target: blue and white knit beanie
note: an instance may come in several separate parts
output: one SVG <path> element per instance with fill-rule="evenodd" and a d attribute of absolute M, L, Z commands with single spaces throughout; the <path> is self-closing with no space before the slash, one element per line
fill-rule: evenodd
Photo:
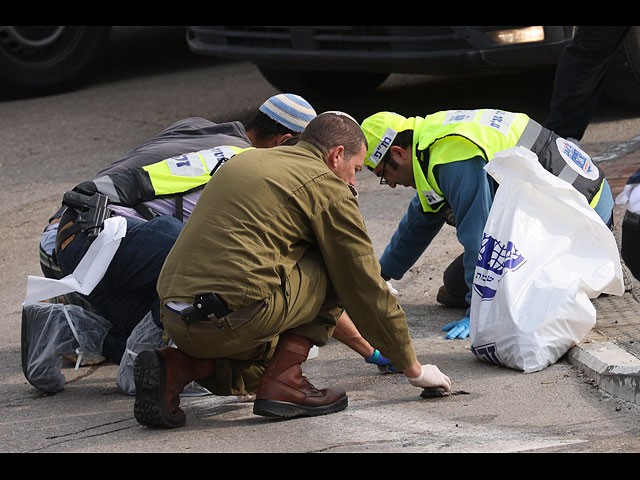
<path fill-rule="evenodd" d="M 308 102 L 298 95 L 288 93 L 276 95 L 270 98 L 259 107 L 260 111 L 275 121 L 295 132 L 302 133 L 309 122 L 316 117 L 316 112 Z"/>

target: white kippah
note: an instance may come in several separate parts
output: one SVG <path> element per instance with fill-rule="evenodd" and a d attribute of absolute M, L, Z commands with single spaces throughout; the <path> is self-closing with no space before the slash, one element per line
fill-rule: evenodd
<path fill-rule="evenodd" d="M 333 110 L 334 111 L 326 111 L 320 114 L 332 114 L 340 116 L 344 116 L 348 118 L 352 121 L 357 125 L 360 126 L 360 124 L 350 115 L 346 113 L 341 111 L 337 111 Z"/>
<path fill-rule="evenodd" d="M 310 104 L 300 96 L 293 94 L 280 94 L 270 98 L 260 106 L 259 110 L 270 118 L 295 132 L 299 133 L 303 132 L 309 122 L 316 117 L 316 112 Z"/>

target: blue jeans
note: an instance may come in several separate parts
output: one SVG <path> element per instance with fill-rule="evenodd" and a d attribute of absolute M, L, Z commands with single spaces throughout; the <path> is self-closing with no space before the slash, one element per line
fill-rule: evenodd
<path fill-rule="evenodd" d="M 127 218 L 127 232 L 103 278 L 87 298 L 99 314 L 128 336 L 147 313 L 151 311 L 156 323 L 161 327 L 159 298 L 156 289 L 156 285 L 161 269 L 183 226 L 181 220 L 168 216 L 161 216 L 147 222 L 139 220 Z M 65 275 L 72 273 L 85 252 L 86 234 L 77 234 L 75 239 L 63 250 L 58 250 L 56 254 L 62 270 Z"/>

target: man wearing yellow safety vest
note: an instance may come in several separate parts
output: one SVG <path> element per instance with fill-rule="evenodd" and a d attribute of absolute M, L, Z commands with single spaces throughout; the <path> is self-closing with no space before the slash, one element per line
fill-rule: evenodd
<path fill-rule="evenodd" d="M 465 252 L 448 267 L 438 297 L 441 303 L 467 308 L 464 319 L 443 326 L 447 338 L 466 338 L 469 334 L 469 310 L 472 281 L 484 228 L 497 186 L 482 168 L 498 152 L 516 146 L 524 147 L 534 152 L 545 169 L 568 182 L 581 192 L 606 224 L 611 226 L 613 201 L 609 186 L 601 171 L 579 147 L 543 127 L 525 114 L 492 109 L 442 111 L 423 117 L 406 118 L 392 112 L 379 112 L 364 120 L 361 125 L 369 144 L 364 164 L 391 187 L 401 185 L 415 188 L 417 193 L 380 259 L 383 278 L 400 279 L 420 256 L 446 222 L 455 226 L 457 237 Z"/>

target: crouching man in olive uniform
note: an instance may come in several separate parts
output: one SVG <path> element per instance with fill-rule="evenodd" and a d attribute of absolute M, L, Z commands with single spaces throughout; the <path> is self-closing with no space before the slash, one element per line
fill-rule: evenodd
<path fill-rule="evenodd" d="M 198 203 L 166 261 L 157 283 L 165 329 L 178 347 L 140 353 L 135 364 L 136 397 L 134 409 L 137 422 L 147 426 L 177 427 L 186 423 L 178 396 L 184 385 L 195 380 L 216 395 L 242 395 L 256 392 L 254 414 L 281 417 L 311 416 L 337 412 L 347 407 L 347 395 L 341 388 L 317 389 L 304 378 L 301 367 L 312 345 L 324 346 L 330 339 L 340 314 L 346 310 L 363 336 L 409 378 L 410 383 L 418 387 L 442 387 L 449 392 L 451 381 L 433 365 L 422 365 L 417 361 L 404 313 L 380 275 L 380 267 L 367 234 L 355 194 L 355 173 L 361 169 L 368 144 L 358 124 L 348 115 L 338 112 L 325 112 L 310 122 L 296 145 L 243 152 L 222 166 L 205 188 Z"/>

